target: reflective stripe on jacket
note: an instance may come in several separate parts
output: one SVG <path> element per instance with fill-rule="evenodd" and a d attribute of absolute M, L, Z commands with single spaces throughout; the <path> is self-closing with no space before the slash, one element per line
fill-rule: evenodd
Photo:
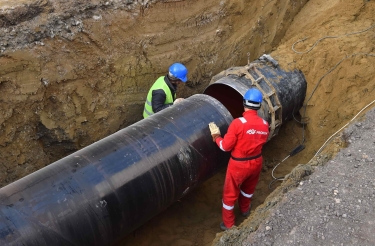
<path fill-rule="evenodd" d="M 165 81 L 165 76 L 162 76 L 158 78 L 150 89 L 147 95 L 146 101 L 144 107 L 143 117 L 146 118 L 153 114 L 154 114 L 153 108 L 152 105 L 152 92 L 155 90 L 163 90 L 166 96 L 164 104 L 172 104 L 174 99 L 176 95 L 172 95 L 171 89 L 170 89 Z"/>

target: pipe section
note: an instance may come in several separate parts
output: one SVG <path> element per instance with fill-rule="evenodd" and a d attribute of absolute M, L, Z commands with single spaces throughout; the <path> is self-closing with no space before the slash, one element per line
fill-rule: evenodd
<path fill-rule="evenodd" d="M 113 134 L 2 188 L 0 192 L 0 245 L 52 246 L 65 245 L 109 245 L 130 232 L 172 204 L 215 173 L 219 167 L 226 164 L 229 159 L 229 154 L 223 152 L 213 143 L 208 126 L 209 122 L 215 121 L 224 134 L 233 118 L 225 107 L 215 99 L 202 93 L 186 99 L 182 102 L 151 116 Z"/>
<path fill-rule="evenodd" d="M 242 116 L 243 108 L 242 102 L 243 96 L 247 90 L 253 87 L 258 88 L 263 94 L 262 108 L 257 113 L 270 124 L 270 135 L 269 139 L 277 135 L 279 129 L 284 121 L 292 119 L 302 106 L 306 95 L 307 83 L 302 72 L 298 70 L 290 71 L 284 71 L 277 64 L 269 65 L 270 62 L 263 60 L 257 60 L 244 67 L 235 67 L 225 70 L 213 77 L 209 85 L 203 93 L 211 96 L 215 98 L 225 105 L 234 118 Z"/>

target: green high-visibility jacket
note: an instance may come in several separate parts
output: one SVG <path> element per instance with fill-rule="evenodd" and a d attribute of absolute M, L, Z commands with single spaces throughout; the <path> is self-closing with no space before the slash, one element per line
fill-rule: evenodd
<path fill-rule="evenodd" d="M 146 118 L 153 114 L 154 114 L 154 112 L 152 108 L 152 93 L 155 89 L 156 90 L 162 89 L 164 92 L 166 96 L 166 98 L 164 104 L 171 104 L 176 96 L 176 94 L 173 95 L 170 89 L 164 79 L 165 77 L 166 76 L 162 76 L 158 78 L 150 89 L 148 93 L 144 107 L 143 117 Z"/>

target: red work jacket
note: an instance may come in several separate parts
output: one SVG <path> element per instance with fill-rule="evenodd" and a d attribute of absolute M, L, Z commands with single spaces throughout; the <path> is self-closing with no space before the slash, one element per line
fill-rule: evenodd
<path fill-rule="evenodd" d="M 243 117 L 237 118 L 232 121 L 224 138 L 220 137 L 216 138 L 216 144 L 224 151 L 232 151 L 231 155 L 236 158 L 244 158 L 254 156 L 261 154 L 262 147 L 267 141 L 269 134 L 269 125 L 265 120 L 258 116 L 256 110 L 248 110 L 243 113 Z"/>

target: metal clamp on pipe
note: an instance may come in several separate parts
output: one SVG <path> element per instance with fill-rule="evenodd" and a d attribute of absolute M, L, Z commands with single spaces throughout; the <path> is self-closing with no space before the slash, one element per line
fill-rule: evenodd
<path fill-rule="evenodd" d="M 240 99 L 248 89 L 255 87 L 261 91 L 263 95 L 264 101 L 261 108 L 258 113 L 261 117 L 268 121 L 270 128 L 270 132 L 269 139 L 276 136 L 283 122 L 292 118 L 302 106 L 306 93 L 307 83 L 301 71 L 297 70 L 288 72 L 283 70 L 278 66 L 269 65 L 266 59 L 257 60 L 243 67 L 235 67 L 225 70 L 213 77 L 208 87 L 204 90 L 204 94 L 206 94 L 216 98 L 226 106 L 234 118 L 240 117 L 243 111 Z"/>

